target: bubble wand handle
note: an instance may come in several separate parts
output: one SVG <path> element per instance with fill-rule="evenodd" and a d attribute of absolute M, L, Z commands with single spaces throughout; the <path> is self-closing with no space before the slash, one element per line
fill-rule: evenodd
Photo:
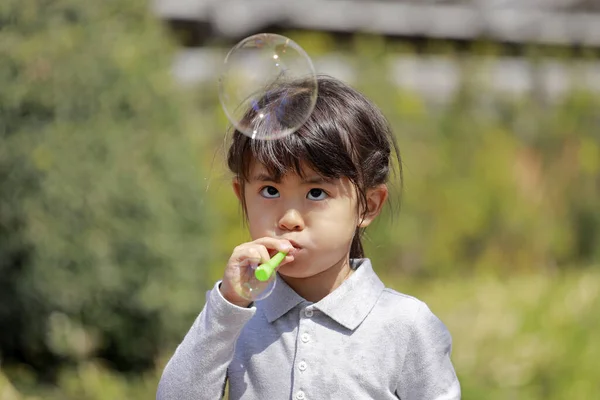
<path fill-rule="evenodd" d="M 263 282 L 268 281 L 275 270 L 284 259 L 288 253 L 283 252 L 279 252 L 273 256 L 269 261 L 265 263 L 260 265 L 255 271 L 255 276 L 258 280 Z"/>

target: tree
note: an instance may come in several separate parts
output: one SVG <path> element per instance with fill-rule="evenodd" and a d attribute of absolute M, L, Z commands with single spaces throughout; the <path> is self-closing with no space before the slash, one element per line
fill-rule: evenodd
<path fill-rule="evenodd" d="M 192 111 L 188 96 L 175 86 L 169 73 L 173 48 L 159 22 L 149 13 L 147 1 L 7 0 L 0 5 L 0 224 L 0 353 L 3 363 L 25 362 L 40 370 L 92 356 L 104 357 L 119 370 L 138 370 L 150 366 L 163 344 L 177 342 L 199 309 L 205 286 L 204 265 L 209 264 L 210 235 L 213 220 L 204 204 L 200 151 L 203 138 L 195 131 L 203 122 Z"/>

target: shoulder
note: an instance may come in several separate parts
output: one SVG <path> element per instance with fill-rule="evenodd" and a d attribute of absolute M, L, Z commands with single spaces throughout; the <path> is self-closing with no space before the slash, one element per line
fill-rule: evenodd
<path fill-rule="evenodd" d="M 448 330 L 442 321 L 436 316 L 425 302 L 413 296 L 408 295 L 386 287 L 382 292 L 378 301 L 373 310 L 378 319 L 383 320 L 390 324 L 392 324 L 408 333 L 418 334 L 428 332 L 434 332 L 441 337 L 450 335 Z"/>
<path fill-rule="evenodd" d="M 396 392 L 399 398 L 406 399 L 460 399 L 460 385 L 450 358 L 452 350 L 452 339 L 449 331 L 441 320 L 436 316 L 425 302 L 414 297 L 386 288 L 380 296 L 381 310 L 386 310 L 389 316 L 383 318 L 385 326 L 389 333 L 393 333 L 391 342 L 396 351 L 397 369 L 397 385 Z"/>
<path fill-rule="evenodd" d="M 428 306 L 421 300 L 413 296 L 399 292 L 389 288 L 384 288 L 380 296 L 376 305 L 376 309 L 386 313 L 392 318 L 410 321 L 414 320 L 418 314 L 423 312 L 424 309 L 429 310 Z"/>

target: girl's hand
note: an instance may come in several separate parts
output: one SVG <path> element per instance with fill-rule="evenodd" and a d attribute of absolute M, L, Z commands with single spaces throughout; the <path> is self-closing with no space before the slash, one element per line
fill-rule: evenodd
<path fill-rule="evenodd" d="M 247 307 L 253 302 L 245 298 L 236 292 L 236 288 L 240 288 L 247 280 L 247 276 L 254 274 L 253 270 L 260 264 L 264 263 L 270 260 L 271 256 L 280 251 L 288 253 L 284 260 L 280 264 L 280 266 L 290 262 L 294 260 L 293 254 L 294 248 L 288 240 L 265 237 L 246 243 L 240 245 L 235 248 L 229 260 L 220 286 L 220 290 L 224 298 L 231 303 L 243 307 Z"/>

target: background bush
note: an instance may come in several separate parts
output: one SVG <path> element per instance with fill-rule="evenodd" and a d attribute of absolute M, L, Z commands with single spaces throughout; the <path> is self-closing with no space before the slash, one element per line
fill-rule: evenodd
<path fill-rule="evenodd" d="M 175 48 L 164 28 L 149 15 L 146 1 L 102 2 L 7 0 L 0 5 L 0 362 L 0 399 L 152 399 L 162 368 L 202 307 L 205 290 L 215 283 L 232 248 L 247 238 L 223 162 L 225 121 L 212 84 L 191 88 L 177 87 L 169 73 Z M 448 326 L 454 337 L 454 360 L 466 398 L 592 399 L 598 394 L 600 286 L 600 135 L 597 112 L 600 98 L 582 85 L 554 104 L 538 93 L 517 97 L 495 92 L 485 79 L 475 79 L 480 68 L 502 54 L 502 49 L 476 45 L 470 51 L 483 57 L 473 61 L 447 46 L 431 47 L 461 64 L 462 86 L 450 104 L 432 105 L 416 94 L 396 88 L 382 69 L 391 56 L 414 56 L 409 45 L 389 42 L 379 37 L 358 35 L 342 44 L 321 33 L 286 32 L 314 56 L 337 51 L 348 54 L 359 72 L 355 85 L 381 106 L 393 125 L 402 151 L 405 181 L 400 214 L 389 208 L 368 233 L 367 252 L 388 285 L 426 300 Z M 577 74 L 577 58 L 563 57 Z"/>
<path fill-rule="evenodd" d="M 1 268 L 0 315 L 1 319 L 0 350 L 5 363 L 25 362 L 44 374 L 54 371 L 53 366 L 85 359 L 92 354 L 104 358 L 119 370 L 141 371 L 153 365 L 162 344 L 176 341 L 203 300 L 207 271 L 203 266 L 210 261 L 210 234 L 215 220 L 206 204 L 202 181 L 202 137 L 196 130 L 202 125 L 181 92 L 175 89 L 169 72 L 173 47 L 156 21 L 147 14 L 145 1 L 82 3 L 66 0 L 58 1 L 7 1 L 1 7 L 2 34 L 0 41 L 0 186 L 1 190 L 0 249 Z"/>

